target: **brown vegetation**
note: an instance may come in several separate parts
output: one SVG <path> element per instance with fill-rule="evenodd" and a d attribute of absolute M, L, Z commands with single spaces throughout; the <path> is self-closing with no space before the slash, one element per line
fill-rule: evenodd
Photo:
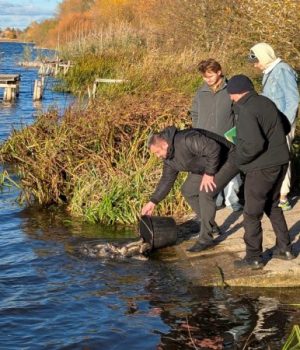
<path fill-rule="evenodd" d="M 300 2 L 296 0 L 275 0 L 271 2 L 264 0 L 245 0 L 241 1 L 223 0 L 191 0 L 185 1 L 175 0 L 65 0 L 59 5 L 57 17 L 52 20 L 46 20 L 40 24 L 34 23 L 26 30 L 25 36 L 43 46 L 50 45 L 54 47 L 72 44 L 75 40 L 79 46 L 86 42 L 101 40 L 105 37 L 110 36 L 116 38 L 121 27 L 125 33 L 136 36 L 149 49 L 158 48 L 163 50 L 180 51 L 187 49 L 193 49 L 235 66 L 255 42 L 265 41 L 273 45 L 280 56 L 298 64 L 298 60 L 300 48 L 299 28 L 300 16 Z"/>
<path fill-rule="evenodd" d="M 53 110 L 40 117 L 35 124 L 13 134 L 0 151 L 2 161 L 17 162 L 21 179 L 22 195 L 28 202 L 37 201 L 41 204 L 65 204 L 72 215 L 82 216 L 91 221 L 131 223 L 136 221 L 142 204 L 146 201 L 160 175 L 161 169 L 156 160 L 148 155 L 145 143 L 150 131 L 172 124 L 180 128 L 191 125 L 188 115 L 192 96 L 201 81 L 196 68 L 198 61 L 212 56 L 220 61 L 227 74 L 245 73 L 256 78 L 262 74 L 256 73 L 246 59 L 250 47 L 257 42 L 265 41 L 273 45 L 278 55 L 299 69 L 300 38 L 298 34 L 298 24 L 300 20 L 300 2 L 296 0 L 245 0 L 241 1 L 221 0 L 64 0 L 59 6 L 57 16 L 40 24 L 34 23 L 24 33 L 27 39 L 34 40 L 38 45 L 60 47 L 60 54 L 73 61 L 74 65 L 63 79 L 67 89 L 79 95 L 84 95 L 96 78 L 114 78 L 125 79 L 127 83 L 99 87 L 96 98 L 87 108 L 71 108 L 62 119 Z M 182 176 L 167 200 L 160 204 L 159 213 L 178 215 L 186 213 L 187 208 L 178 190 Z M 295 163 L 299 166 L 300 142 L 295 144 Z M 260 84 L 257 78 L 256 83 L 258 89 Z"/>
<path fill-rule="evenodd" d="M 156 159 L 150 158 L 146 146 L 146 141 L 151 130 L 172 124 L 176 115 L 178 127 L 184 127 L 187 120 L 186 106 L 188 101 L 185 95 L 166 93 L 162 96 L 158 94 L 144 95 L 141 103 L 141 97 L 133 97 L 125 96 L 112 104 L 104 100 L 102 105 L 95 104 L 84 110 L 70 109 L 61 120 L 55 111 L 51 111 L 38 119 L 34 125 L 26 128 L 21 132 L 15 132 L 10 139 L 2 146 L 0 159 L 11 162 L 17 162 L 21 178 L 22 196 L 24 200 L 30 203 L 37 201 L 42 205 L 57 204 L 66 204 L 72 215 L 82 216 L 91 221 L 132 223 L 136 221 L 143 201 L 147 200 L 150 192 L 158 178 L 161 170 Z M 166 213 L 182 214 L 183 207 L 182 200 L 177 193 L 171 202 L 163 203 L 161 210 Z"/>

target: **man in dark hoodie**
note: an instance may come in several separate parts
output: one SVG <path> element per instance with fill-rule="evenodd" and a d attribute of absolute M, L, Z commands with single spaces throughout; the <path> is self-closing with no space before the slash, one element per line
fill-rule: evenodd
<path fill-rule="evenodd" d="M 156 205 L 167 196 L 173 186 L 179 172 L 189 172 L 187 179 L 183 185 L 181 190 L 183 195 L 189 204 L 201 220 L 201 228 L 196 243 L 188 250 L 192 252 L 198 252 L 207 248 L 213 245 L 213 236 L 214 228 L 217 227 L 215 220 L 216 208 L 215 197 L 238 172 L 235 162 L 234 145 L 222 137 L 206 130 L 198 129 L 188 129 L 179 131 L 174 127 L 169 127 L 160 132 L 153 134 L 149 139 L 148 144 L 150 151 L 158 157 L 163 159 L 163 172 L 160 180 L 148 203 L 143 206 L 141 213 L 143 215 L 152 215 Z"/>
<path fill-rule="evenodd" d="M 271 100 L 256 93 L 250 79 L 244 75 L 235 75 L 228 81 L 227 90 L 234 104 L 233 108 L 235 113 L 237 133 L 236 152 L 236 161 L 239 169 L 245 173 L 244 196 L 245 200 L 244 211 L 244 239 L 246 247 L 246 256 L 241 260 L 234 262 L 237 268 L 249 267 L 253 269 L 261 269 L 264 265 L 262 258 L 262 233 L 261 220 L 264 213 L 269 217 L 276 236 L 276 246 L 272 257 L 287 260 L 295 258 L 291 251 L 291 244 L 285 219 L 282 210 L 279 206 L 280 189 L 288 167 L 289 153 L 285 135 L 289 132 L 289 123 Z"/>

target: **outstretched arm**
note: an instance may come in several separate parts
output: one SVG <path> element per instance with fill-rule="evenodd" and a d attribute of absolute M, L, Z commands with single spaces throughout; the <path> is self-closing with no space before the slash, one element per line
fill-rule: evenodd
<path fill-rule="evenodd" d="M 202 178 L 202 180 L 200 184 L 200 191 L 205 190 L 205 192 L 209 192 L 214 190 L 217 186 L 215 182 L 215 178 L 214 175 L 210 175 L 204 174 Z"/>
<path fill-rule="evenodd" d="M 150 201 L 148 203 L 144 205 L 141 211 L 141 215 L 147 215 L 151 216 L 153 212 L 156 205 L 156 204 Z"/>
<path fill-rule="evenodd" d="M 174 170 L 170 165 L 165 162 L 164 165 L 162 175 L 158 183 L 154 192 L 150 197 L 150 201 L 156 204 L 157 204 L 165 198 L 171 190 L 178 175 L 178 171 Z"/>
<path fill-rule="evenodd" d="M 142 215 L 152 215 L 156 205 L 167 196 L 173 186 L 178 174 L 178 171 L 175 170 L 170 166 L 166 163 L 164 163 L 163 172 L 159 182 L 157 185 L 155 190 L 151 197 L 149 202 L 144 205 L 141 212 Z"/>

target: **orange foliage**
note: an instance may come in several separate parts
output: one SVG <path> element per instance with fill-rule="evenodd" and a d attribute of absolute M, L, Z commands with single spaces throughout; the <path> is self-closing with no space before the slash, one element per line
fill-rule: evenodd
<path fill-rule="evenodd" d="M 275 0 L 271 2 L 264 0 L 245 0 L 241 1 L 223 0 L 210 1 L 206 0 L 74 0 L 62 0 L 58 8 L 58 16 L 52 20 L 50 25 L 45 21 L 40 24 L 33 23 L 27 33 L 29 39 L 39 42 L 44 41 L 44 45 L 55 42 L 59 36 L 61 44 L 88 39 L 95 40 L 95 44 L 105 36 L 118 39 L 122 36 L 138 37 L 147 47 L 183 51 L 187 49 L 196 49 L 223 62 L 228 61 L 232 62 L 242 55 L 256 42 L 265 41 L 273 45 L 281 56 L 286 59 L 295 59 L 299 57 L 300 49 L 300 39 L 298 25 L 300 18 L 300 0 Z M 38 30 L 43 27 L 43 31 Z"/>
<path fill-rule="evenodd" d="M 87 12 L 83 13 L 69 13 L 63 16 L 55 28 L 50 34 L 55 37 L 59 39 L 59 43 L 62 44 L 75 40 L 77 40 L 83 37 L 92 30 L 93 24 L 92 19 L 90 13 Z"/>
<path fill-rule="evenodd" d="M 69 14 L 76 13 L 81 13 L 85 12 L 90 9 L 94 2 L 94 0 L 64 0 L 59 4 L 58 9 L 58 16 L 60 19 L 65 16 Z"/>

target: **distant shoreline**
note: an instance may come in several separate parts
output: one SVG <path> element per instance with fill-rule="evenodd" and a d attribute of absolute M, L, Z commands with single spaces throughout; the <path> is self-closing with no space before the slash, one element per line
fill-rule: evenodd
<path fill-rule="evenodd" d="M 26 41 L 18 39 L 12 39 L 4 38 L 0 38 L 0 42 L 6 42 L 21 43 L 32 43 L 32 44 L 35 42 Z"/>
<path fill-rule="evenodd" d="M 34 44 L 36 49 L 47 50 L 54 50 L 55 52 L 55 49 L 45 47 L 44 49 L 44 47 L 40 47 L 35 45 L 35 42 L 31 41 L 23 41 L 19 39 L 14 39 L 0 38 L 0 43 L 13 43 L 30 44 Z"/>

